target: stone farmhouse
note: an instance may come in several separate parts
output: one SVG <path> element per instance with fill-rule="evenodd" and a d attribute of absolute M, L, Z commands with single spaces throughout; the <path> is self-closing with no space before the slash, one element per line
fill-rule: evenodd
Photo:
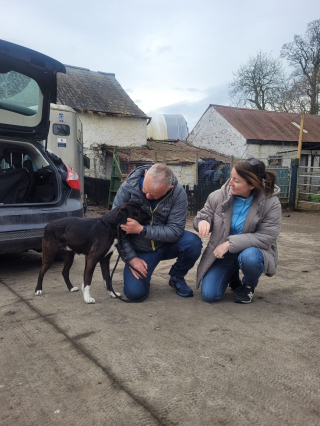
<path fill-rule="evenodd" d="M 90 169 L 85 169 L 85 175 L 93 178 L 110 179 L 111 159 L 103 155 L 109 146 L 128 147 L 140 147 L 146 144 L 147 138 L 147 125 L 150 121 L 149 117 L 135 104 L 116 79 L 114 73 L 95 72 L 88 69 L 66 65 L 66 74 L 58 73 L 57 98 L 59 104 L 71 107 L 78 113 L 83 126 L 84 153 L 90 160 Z"/>
<path fill-rule="evenodd" d="M 274 112 L 224 106 L 211 104 L 207 109 L 186 140 L 198 147 L 213 150 L 221 155 L 241 158 L 252 156 L 262 159 L 269 165 L 290 166 L 291 158 L 296 158 L 299 137 L 301 116 L 294 113 Z M 301 165 L 312 167 L 319 167 L 320 153 L 320 116 L 306 115 L 304 122 Z"/>

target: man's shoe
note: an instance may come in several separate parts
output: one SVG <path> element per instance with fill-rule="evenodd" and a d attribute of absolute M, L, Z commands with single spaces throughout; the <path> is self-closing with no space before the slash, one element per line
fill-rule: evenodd
<path fill-rule="evenodd" d="M 229 282 L 229 286 L 233 292 L 235 292 L 242 286 L 242 282 L 241 282 L 239 274 L 239 270 L 237 270 L 232 276 Z"/>
<path fill-rule="evenodd" d="M 171 276 L 169 281 L 169 285 L 175 289 L 177 294 L 182 297 L 192 297 L 193 295 L 193 291 L 186 283 L 184 279 L 184 277 L 179 278 L 175 276 Z"/>
<path fill-rule="evenodd" d="M 237 291 L 236 289 L 236 294 L 234 302 L 237 303 L 244 303 L 246 304 L 251 303 L 252 299 L 253 299 L 254 289 L 254 288 L 250 286 L 242 285 Z"/>

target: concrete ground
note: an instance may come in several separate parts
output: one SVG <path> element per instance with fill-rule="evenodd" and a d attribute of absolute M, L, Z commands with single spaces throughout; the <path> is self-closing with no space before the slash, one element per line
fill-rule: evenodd
<path fill-rule="evenodd" d="M 251 305 L 233 304 L 233 295 L 229 290 L 221 302 L 209 305 L 201 300 L 200 292 L 195 289 L 195 267 L 186 278 L 195 291 L 194 298 L 179 298 L 168 285 L 168 271 L 172 262 L 161 262 L 154 275 L 149 298 L 141 304 L 126 304 L 108 297 L 102 285 L 100 267 L 96 267 L 91 294 L 96 300 L 96 305 L 85 305 L 81 293 L 68 293 L 61 275 L 62 262 L 55 263 L 45 276 L 43 297 L 35 297 L 34 292 L 42 257 L 35 252 L 0 257 L 0 422 L 1 426 L 86 425 L 157 425 L 320 425 L 320 341 L 319 337 L 320 307 L 319 265 L 320 261 L 320 215 L 284 212 L 282 231 L 279 241 L 279 264 L 276 277 L 262 277 Z M 74 285 L 80 285 L 85 259 L 78 256 L 70 273 Z M 120 290 L 122 286 L 121 265 L 115 274 L 114 287 Z M 193 229 L 189 219 L 187 229 Z M 88 214 L 98 214 L 91 209 Z"/>

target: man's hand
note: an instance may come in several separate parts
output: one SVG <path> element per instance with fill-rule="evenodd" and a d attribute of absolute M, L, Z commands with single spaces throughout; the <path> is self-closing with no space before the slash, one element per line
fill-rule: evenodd
<path fill-rule="evenodd" d="M 205 220 L 201 220 L 198 224 L 199 233 L 200 237 L 204 237 L 208 235 L 209 235 L 210 231 L 210 224 Z"/>
<path fill-rule="evenodd" d="M 127 222 L 125 225 L 120 225 L 121 229 L 127 233 L 128 234 L 141 234 L 139 233 L 143 230 L 143 226 L 140 223 L 133 219 L 129 218 L 128 217 Z"/>
<path fill-rule="evenodd" d="M 222 245 L 217 246 L 213 253 L 218 259 L 224 258 L 224 254 L 228 252 L 230 247 L 230 245 L 229 241 L 227 241 L 221 244 Z"/>
<path fill-rule="evenodd" d="M 147 276 L 147 263 L 143 260 L 139 258 L 134 258 L 130 261 L 130 265 L 131 265 L 141 273 L 144 278 Z M 136 279 L 141 279 L 141 277 L 136 271 L 131 268 L 130 269 L 133 275 Z"/>

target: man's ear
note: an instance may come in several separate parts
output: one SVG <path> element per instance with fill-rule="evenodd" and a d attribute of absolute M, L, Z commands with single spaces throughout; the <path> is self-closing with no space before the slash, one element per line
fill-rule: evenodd
<path fill-rule="evenodd" d="M 144 175 L 144 179 L 145 178 L 148 171 L 146 168 Z"/>
<path fill-rule="evenodd" d="M 117 222 L 123 225 L 127 223 L 128 212 L 126 207 L 120 207 L 117 214 Z"/>

